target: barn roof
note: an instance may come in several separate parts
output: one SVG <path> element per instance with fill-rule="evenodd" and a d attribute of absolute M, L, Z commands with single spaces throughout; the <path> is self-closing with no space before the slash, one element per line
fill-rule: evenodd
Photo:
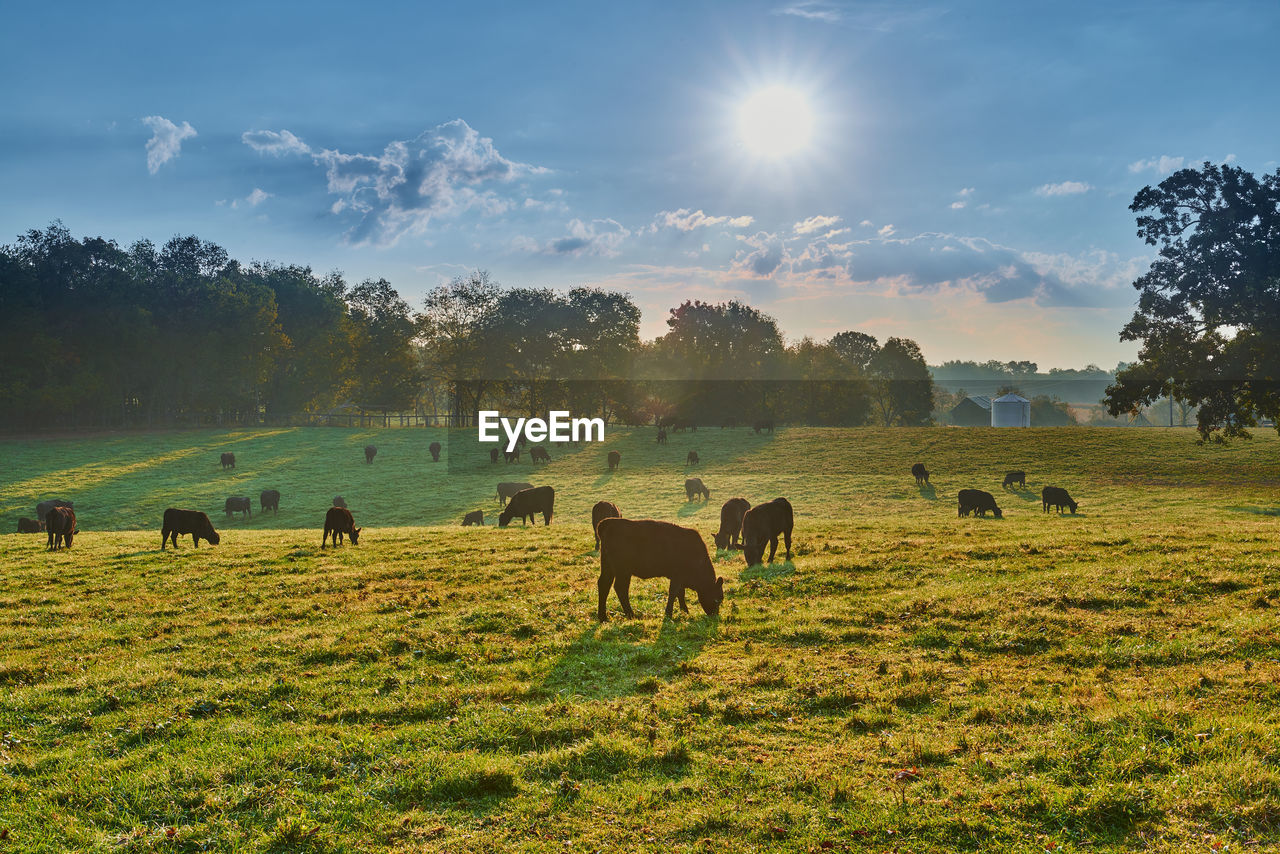
<path fill-rule="evenodd" d="M 964 400 L 970 401 L 985 409 L 989 410 L 991 407 L 992 401 L 990 397 L 986 396 L 967 396 Z"/>

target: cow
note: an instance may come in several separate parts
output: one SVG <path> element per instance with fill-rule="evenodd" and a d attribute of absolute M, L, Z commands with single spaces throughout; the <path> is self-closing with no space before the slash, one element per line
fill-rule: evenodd
<path fill-rule="evenodd" d="M 236 465 L 236 462 L 234 453 L 226 452 L 221 454 L 221 465 L 223 470 L 229 469 L 235 469 Z"/>
<path fill-rule="evenodd" d="M 593 533 L 595 533 L 595 547 L 598 551 L 600 543 L 599 534 L 595 531 L 601 520 L 608 518 L 620 518 L 621 514 L 616 505 L 611 502 L 605 501 L 600 501 L 595 504 L 592 509 L 592 521 Z"/>
<path fill-rule="evenodd" d="M 505 507 L 509 499 L 522 490 L 534 488 L 532 484 L 520 482 L 500 482 L 497 486 L 497 495 L 501 505 Z"/>
<path fill-rule="evenodd" d="M 350 535 L 352 545 L 357 545 L 359 535 L 362 529 L 355 527 L 353 517 L 350 511 L 345 508 L 332 507 L 327 510 L 322 537 L 322 550 L 325 546 L 326 540 L 332 538 L 332 543 L 335 547 L 343 542 L 343 534 Z"/>
<path fill-rule="evenodd" d="M 690 478 L 685 481 L 684 487 L 688 501 L 693 501 L 696 495 L 702 495 L 702 500 L 705 501 L 709 500 L 710 492 L 700 478 Z"/>
<path fill-rule="evenodd" d="M 260 497 L 260 509 L 264 514 L 269 508 L 274 514 L 278 515 L 278 511 L 280 500 L 280 494 L 278 490 L 266 490 L 261 492 Z"/>
<path fill-rule="evenodd" d="M 56 550 L 63 547 L 71 549 L 73 536 L 77 532 L 75 514 L 72 508 L 63 506 L 50 508 L 45 518 L 45 528 L 47 532 L 49 550 Z"/>
<path fill-rule="evenodd" d="M 608 467 L 610 471 L 615 471 L 619 466 L 621 458 L 620 452 L 613 450 L 608 453 Z"/>
<path fill-rule="evenodd" d="M 45 522 L 31 519 L 22 516 L 17 522 L 17 533 L 39 533 L 45 531 Z"/>
<path fill-rule="evenodd" d="M 743 516 L 750 508 L 750 502 L 740 496 L 728 500 L 722 505 L 720 523 L 720 530 L 713 535 L 714 542 L 718 550 L 728 550 L 741 547 L 739 540 L 739 534 L 742 528 Z"/>
<path fill-rule="evenodd" d="M 697 427 L 696 423 L 689 419 L 681 418 L 676 420 L 672 426 L 673 432 L 684 432 L 685 430 L 689 430 L 693 432 L 697 432 Z"/>
<path fill-rule="evenodd" d="M 667 432 L 665 428 L 659 427 L 657 434 L 657 444 L 667 444 L 668 440 Z"/>
<path fill-rule="evenodd" d="M 499 461 L 501 454 L 501 449 L 495 447 L 490 450 L 490 463 L 496 463 Z"/>
<path fill-rule="evenodd" d="M 476 510 L 466 513 L 461 525 L 465 527 L 475 525 L 484 526 L 484 518 L 482 510 Z"/>
<path fill-rule="evenodd" d="M 531 518 L 536 526 L 536 514 L 542 513 L 544 517 L 544 524 L 549 526 L 552 521 L 555 492 L 551 486 L 541 486 L 521 490 L 512 497 L 499 517 L 498 523 L 500 527 L 506 527 L 512 519 L 518 516 L 522 518 L 522 524 L 526 524 Z"/>
<path fill-rule="evenodd" d="M 1042 503 L 1044 512 L 1048 514 L 1050 506 L 1056 506 L 1059 514 L 1063 513 L 1063 507 L 1069 507 L 1072 514 L 1076 513 L 1078 503 L 1071 498 L 1066 489 L 1050 486 L 1045 486 L 1042 491 Z"/>
<path fill-rule="evenodd" d="M 610 587 L 614 589 L 624 614 L 629 618 L 635 617 L 629 602 L 629 588 L 632 577 L 643 578 L 666 577 L 670 580 L 664 619 L 671 619 L 675 602 L 679 601 L 682 611 L 688 613 L 684 591 L 691 588 L 697 593 L 699 603 L 707 615 L 716 616 L 724 597 L 724 578 L 717 578 L 706 546 L 697 530 L 662 521 L 605 518 L 597 525 L 601 570 L 598 582 L 598 619 L 603 622 L 608 619 L 606 604 Z"/>
<path fill-rule="evenodd" d="M 985 516 L 987 511 L 991 511 L 995 518 L 1002 518 L 1002 512 L 996 504 L 994 497 L 988 492 L 974 489 L 961 489 L 958 494 L 958 517 L 966 517 L 971 511 L 976 516 Z"/>
<path fill-rule="evenodd" d="M 200 511 L 169 508 L 164 511 L 162 526 L 162 551 L 171 538 L 174 549 L 178 548 L 178 534 L 190 534 L 193 539 L 193 546 L 198 548 L 199 540 L 203 538 L 212 545 L 220 544 L 220 535 L 215 531 L 207 514 Z"/>
<path fill-rule="evenodd" d="M 36 519 L 42 522 L 46 519 L 49 510 L 55 507 L 61 507 L 74 508 L 73 502 L 60 499 L 53 499 L 44 501 L 38 503 L 36 507 Z"/>
<path fill-rule="evenodd" d="M 762 419 L 754 421 L 753 425 L 753 429 L 756 434 L 758 434 L 763 431 L 772 434 L 774 431 L 774 421 L 771 419 Z"/>
<path fill-rule="evenodd" d="M 911 468 L 911 472 L 915 479 L 917 487 L 929 484 L 929 473 L 923 463 L 916 462 Z"/>
<path fill-rule="evenodd" d="M 1002 488 L 1007 488 L 1011 485 L 1016 484 L 1023 488 L 1026 486 L 1025 479 L 1025 472 L 1020 470 L 1007 471 L 1002 482 Z"/>
<path fill-rule="evenodd" d="M 503 451 L 504 458 L 507 463 L 519 462 L 521 453 L 518 445 L 517 447 L 509 451 Z"/>
<path fill-rule="evenodd" d="M 765 544 L 769 544 L 768 562 L 773 562 L 779 544 L 779 534 L 783 537 L 786 559 L 791 560 L 791 538 L 793 530 L 793 508 L 787 499 L 781 497 L 748 509 L 743 515 L 741 533 L 744 555 L 748 567 L 763 563 Z"/>
<path fill-rule="evenodd" d="M 332 507 L 345 508 L 348 506 L 347 505 L 342 495 L 338 495 L 333 498 L 332 503 Z"/>
<path fill-rule="evenodd" d="M 247 496 L 243 497 L 228 497 L 225 502 L 224 511 L 229 519 L 234 512 L 242 512 L 242 517 L 251 517 L 251 499 Z"/>
<path fill-rule="evenodd" d="M 428 450 L 431 455 L 434 462 L 440 462 L 440 455 L 442 448 L 440 442 L 432 442 L 429 446 Z"/>
<path fill-rule="evenodd" d="M 697 451 L 691 450 L 688 454 L 686 460 L 686 466 L 691 466 L 699 464 L 700 460 Z"/>
<path fill-rule="evenodd" d="M 548 451 L 541 446 L 534 446 L 529 449 L 529 452 L 531 462 L 550 462 L 550 457 Z"/>
<path fill-rule="evenodd" d="M 376 446 L 372 445 L 366 445 L 364 449 L 365 458 L 367 463 L 371 464 L 377 452 Z"/>

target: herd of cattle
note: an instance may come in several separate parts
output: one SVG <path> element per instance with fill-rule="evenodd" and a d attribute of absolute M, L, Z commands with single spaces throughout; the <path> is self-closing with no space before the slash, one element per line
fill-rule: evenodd
<path fill-rule="evenodd" d="M 961 489 L 958 493 L 958 517 L 965 517 L 971 514 L 984 517 L 989 510 L 995 518 L 1002 518 L 1003 514 L 991 493 L 976 489 Z M 1070 513 L 1075 514 L 1079 505 L 1073 500 L 1065 489 L 1054 486 L 1044 486 L 1041 493 L 1043 511 L 1047 514 L 1052 506 L 1061 514 L 1064 508 L 1070 508 Z M 1011 486 L 1016 485 L 1025 489 L 1026 485 L 1026 476 L 1023 470 L 1013 470 L 1006 473 L 1002 483 L 1002 488 L 1007 489 Z M 915 478 L 917 486 L 929 485 L 929 473 L 923 463 L 915 463 L 910 471 Z"/>

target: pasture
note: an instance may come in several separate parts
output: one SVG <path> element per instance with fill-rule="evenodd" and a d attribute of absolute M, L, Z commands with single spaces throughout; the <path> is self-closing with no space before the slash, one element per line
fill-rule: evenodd
<path fill-rule="evenodd" d="M 652 430 L 610 429 L 603 445 L 551 450 L 550 464 L 491 464 L 469 432 L 311 429 L 201 432 L 0 441 L 0 523 L 6 533 L 44 497 L 73 499 L 81 531 L 72 549 L 48 554 L 43 535 L 0 534 L 0 852 L 25 851 L 1109 851 L 1264 850 L 1280 843 L 1280 445 L 1270 430 L 1228 445 L 1195 445 L 1193 430 L 781 429 L 773 436 L 704 429 L 655 444 Z M 709 546 L 722 502 L 739 494 L 755 503 L 785 495 L 795 508 L 794 561 L 747 569 L 739 551 L 715 556 L 727 593 L 719 618 L 680 614 L 664 625 L 665 582 L 634 581 L 635 620 L 623 619 L 611 594 L 609 622 L 598 624 L 590 506 L 606 498 L 626 516 L 662 518 L 698 528 Z M 499 479 L 555 486 L 553 526 L 495 528 Z M 159 551 L 160 514 L 169 505 L 208 512 L 222 544 Z M 363 528 L 359 545 L 320 550 L 324 511 L 340 493 Z M 959 488 L 991 491 L 1005 518 L 956 518 Z M 1041 486 L 1064 486 L 1080 504 L 1077 515 L 1042 514 Z M 228 495 L 252 496 L 253 518 L 227 520 L 221 508 Z M 258 492 L 281 491 L 279 517 L 259 514 Z M 687 476 L 705 480 L 711 501 L 685 501 Z M 1027 488 L 1000 488 L 1007 469 L 1026 470 Z M 463 513 L 483 508 L 486 528 L 460 528 Z M 932 483 L 918 488 L 909 470 L 920 460 Z M 446 461 L 431 463 L 429 442 L 444 444 Z M 235 452 L 237 469 L 221 471 L 222 451 Z M 622 452 L 619 470 L 607 472 L 607 451 Z"/>

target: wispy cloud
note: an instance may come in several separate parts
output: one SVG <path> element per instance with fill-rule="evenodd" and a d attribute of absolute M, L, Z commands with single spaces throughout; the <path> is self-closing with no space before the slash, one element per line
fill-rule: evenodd
<path fill-rule="evenodd" d="M 828 0 L 795 0 L 795 1 L 776 8 L 773 14 L 791 16 L 830 23 L 837 23 L 844 19 L 843 9 L 840 5 Z"/>
<path fill-rule="evenodd" d="M 277 132 L 266 130 L 264 131 L 245 131 L 241 137 L 244 143 L 260 153 L 267 153 L 279 156 L 286 154 L 310 154 L 312 149 L 291 132 L 287 130 Z"/>
<path fill-rule="evenodd" d="M 841 221 L 840 216 L 830 216 L 816 215 L 794 224 L 793 228 L 794 234 L 807 234 L 831 227 Z"/>
<path fill-rule="evenodd" d="M 198 132 L 185 120 L 180 127 L 164 117 L 156 115 L 146 117 L 141 120 L 152 130 L 153 136 L 146 143 L 148 173 L 155 175 L 161 166 L 179 156 L 183 140 L 196 136 Z"/>
<path fill-rule="evenodd" d="M 1128 166 L 1129 171 L 1135 174 L 1147 171 L 1152 171 L 1162 176 L 1167 175 L 1183 167 L 1185 160 L 1182 156 L 1176 157 L 1162 154 L 1161 157 L 1135 161 Z"/>
<path fill-rule="evenodd" d="M 692 211 L 682 208 L 676 211 L 663 211 L 657 214 L 650 230 L 655 231 L 659 228 L 672 228 L 686 232 L 692 231 L 698 228 L 720 225 L 727 225 L 734 228 L 743 228 L 751 226 L 755 219 L 750 215 L 734 216 L 714 216 L 705 214 L 702 210 Z"/>
<path fill-rule="evenodd" d="M 1076 181 L 1066 181 L 1056 184 L 1045 184 L 1035 189 L 1035 193 L 1043 197 L 1053 197 L 1083 194 L 1093 189 L 1092 184 Z"/>
<path fill-rule="evenodd" d="M 619 247 L 633 233 L 611 218 L 593 220 L 589 223 L 575 217 L 567 225 L 565 235 L 544 243 L 527 236 L 518 236 L 510 243 L 513 250 L 530 253 L 560 256 L 581 256 L 614 257 L 619 254 Z"/>
<path fill-rule="evenodd" d="M 957 192 L 957 200 L 952 202 L 949 207 L 953 210 L 959 210 L 967 207 L 968 201 L 975 191 L 974 187 L 966 187 Z"/>

